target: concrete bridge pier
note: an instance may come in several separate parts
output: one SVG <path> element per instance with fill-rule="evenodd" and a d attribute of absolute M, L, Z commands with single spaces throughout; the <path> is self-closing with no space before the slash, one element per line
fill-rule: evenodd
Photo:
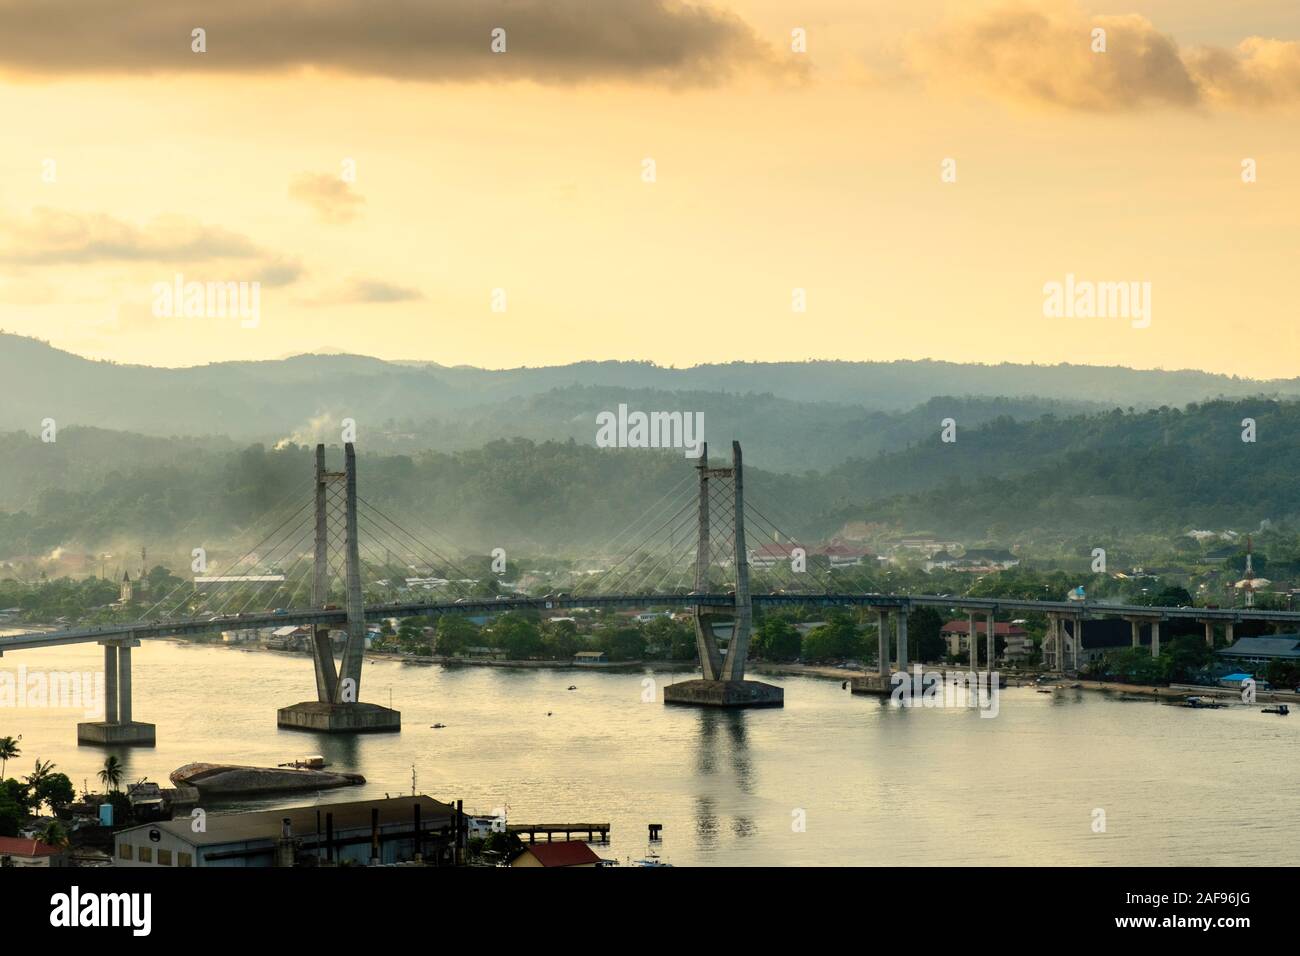
<path fill-rule="evenodd" d="M 705 609 L 697 605 L 695 609 L 696 638 L 703 678 L 666 685 L 663 696 L 665 704 L 701 705 L 730 708 L 784 706 L 783 688 L 744 678 L 752 621 L 752 602 L 749 585 L 749 572 L 744 520 L 743 462 L 739 442 L 732 441 L 732 466 L 728 468 L 709 468 L 707 444 L 703 446 L 699 461 L 698 538 L 696 562 L 696 590 L 703 590 L 707 584 L 707 574 L 711 561 L 710 546 L 709 481 L 730 480 L 732 501 L 735 583 L 733 607 L 729 609 L 733 617 L 733 633 L 724 657 L 720 652 L 711 628 L 707 626 Z"/>
<path fill-rule="evenodd" d="M 991 672 L 993 668 L 996 654 L 995 621 L 995 616 L 993 612 L 988 612 L 986 616 L 986 671 Z"/>
<path fill-rule="evenodd" d="M 78 745 L 156 746 L 156 728 L 154 724 L 134 721 L 132 703 L 131 649 L 141 642 L 132 636 L 100 642 L 104 649 L 104 721 L 77 723 Z"/>
<path fill-rule="evenodd" d="M 346 585 L 347 639 L 341 664 L 337 671 L 327 627 L 316 626 L 313 630 L 313 656 L 318 699 L 279 708 L 276 722 L 280 728 L 332 733 L 395 732 L 401 729 L 400 712 L 380 705 L 360 702 L 359 695 L 364 653 L 365 629 L 357 512 L 357 477 L 354 444 L 345 443 L 345 472 L 328 472 L 325 467 L 325 447 L 321 443 L 316 446 L 315 550 L 312 595 L 313 606 L 319 607 L 328 600 L 328 527 L 327 514 L 328 486 L 335 481 L 345 484 L 344 538 Z"/>

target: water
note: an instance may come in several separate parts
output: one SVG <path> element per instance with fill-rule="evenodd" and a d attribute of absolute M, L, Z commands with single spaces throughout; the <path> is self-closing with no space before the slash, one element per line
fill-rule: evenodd
<path fill-rule="evenodd" d="M 75 744 L 76 710 L 0 709 L 0 736 L 23 734 L 21 759 L 9 764 L 9 776 L 28 773 L 35 757 L 53 761 L 81 790 L 84 778 L 98 790 L 96 774 L 107 752 L 116 752 L 126 766 L 122 781 L 165 780 L 175 767 L 194 761 L 273 765 L 306 753 L 323 753 L 336 769 L 364 773 L 366 786 L 323 792 L 320 803 L 410 792 L 412 764 L 420 791 L 482 813 L 507 806 L 511 822 L 611 822 L 611 843 L 596 852 L 622 860 L 645 855 L 647 823 L 664 824 L 661 854 L 674 865 L 867 864 L 1260 864 L 1289 862 L 1300 840 L 1295 800 L 1300 719 L 1259 714 L 1258 706 L 1199 711 L 1078 691 L 1038 694 L 1031 688 L 1007 688 L 993 720 L 970 710 L 897 709 L 841 689 L 840 682 L 806 677 L 763 678 L 785 687 L 785 709 L 725 713 L 641 702 L 645 677 L 667 684 L 681 674 L 426 667 L 368 660 L 361 697 L 402 710 L 402 734 L 339 738 L 277 729 L 275 709 L 314 695 L 309 657 L 150 640 L 133 653 L 134 717 L 157 724 L 157 748 L 109 750 Z M 0 660 L 0 669 L 100 670 L 103 650 L 94 644 L 13 652 Z M 256 804 L 266 806 L 315 802 L 310 796 Z M 1093 832 L 1096 809 L 1105 812 L 1105 833 Z M 795 831 L 801 810 L 807 828 Z"/>

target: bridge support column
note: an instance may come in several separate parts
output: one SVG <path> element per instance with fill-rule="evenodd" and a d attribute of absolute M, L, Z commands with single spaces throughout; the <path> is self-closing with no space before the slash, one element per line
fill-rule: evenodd
<path fill-rule="evenodd" d="M 1135 618 L 1130 618 L 1131 630 L 1131 643 L 1133 648 L 1140 648 L 1140 632 L 1141 624 L 1139 620 Z"/>
<path fill-rule="evenodd" d="M 1225 625 L 1225 640 L 1226 646 L 1231 646 L 1234 642 L 1234 622 L 1227 622 Z"/>
<path fill-rule="evenodd" d="M 709 468 L 705 444 L 699 463 L 699 535 L 696 560 L 697 591 L 705 584 L 711 561 L 709 533 L 709 480 L 730 479 L 732 504 L 735 581 L 732 637 L 724 658 L 720 652 L 703 608 L 696 605 L 695 628 L 702 678 L 666 685 L 663 697 L 665 704 L 688 704 L 734 708 L 783 706 L 783 688 L 744 678 L 751 628 L 752 616 L 747 549 L 745 540 L 743 466 L 740 444 L 732 441 L 732 468 Z"/>
<path fill-rule="evenodd" d="M 128 637 L 101 642 L 105 648 L 103 681 L 104 705 L 104 721 L 77 723 L 78 745 L 143 746 L 154 746 L 156 742 L 156 729 L 155 724 L 133 721 L 132 692 L 131 648 L 140 644 L 138 638 Z"/>
<path fill-rule="evenodd" d="M 878 675 L 883 681 L 888 679 L 890 671 L 889 656 L 889 612 L 885 609 L 877 608 L 876 613 L 878 628 Z"/>
<path fill-rule="evenodd" d="M 897 669 L 902 672 L 906 672 L 908 667 L 908 612 L 906 608 L 901 607 L 896 611 Z"/>
<path fill-rule="evenodd" d="M 401 714 L 393 709 L 359 701 L 360 680 L 364 658 L 366 633 L 358 534 L 356 457 L 353 443 L 345 443 L 345 472 L 327 473 L 324 468 L 324 445 L 318 445 L 316 452 L 316 531 L 313 597 L 322 601 L 328 590 L 328 559 L 327 524 L 324 512 L 327 483 L 338 481 L 345 482 L 345 587 L 348 635 L 341 664 L 335 678 L 333 653 L 327 630 L 323 637 L 318 626 L 313 634 L 314 652 L 318 699 L 283 707 L 277 713 L 277 723 L 280 728 L 330 733 L 394 732 L 401 730 Z"/>
<path fill-rule="evenodd" d="M 1213 622 L 1209 620 L 1203 621 L 1205 636 L 1205 642 L 1207 647 L 1214 648 L 1214 626 Z"/>
<path fill-rule="evenodd" d="M 1158 657 L 1160 652 L 1160 620 L 1153 620 L 1151 623 L 1151 657 Z"/>
<path fill-rule="evenodd" d="M 996 649 L 995 632 L 995 615 L 991 612 L 986 615 L 986 670 L 990 672 L 993 670 Z"/>
<path fill-rule="evenodd" d="M 970 668 L 973 672 L 978 669 L 978 630 L 974 612 L 968 612 L 968 631 Z"/>
<path fill-rule="evenodd" d="M 115 645 L 104 643 L 105 707 L 105 723 L 115 724 L 119 722 L 118 703 L 118 649 Z"/>

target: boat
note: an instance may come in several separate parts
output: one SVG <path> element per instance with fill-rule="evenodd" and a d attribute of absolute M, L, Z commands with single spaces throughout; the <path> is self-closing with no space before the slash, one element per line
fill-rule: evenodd
<path fill-rule="evenodd" d="M 291 762 L 279 764 L 276 766 L 282 768 L 307 769 L 318 770 L 330 765 L 322 755 L 306 755 L 297 758 Z"/>
<path fill-rule="evenodd" d="M 658 853 L 652 849 L 648 849 L 646 857 L 638 860 L 629 860 L 630 865 L 640 867 L 672 867 L 672 864 L 662 861 Z"/>
<path fill-rule="evenodd" d="M 1035 692 L 1042 694 L 1052 694 L 1054 690 L 1050 689 L 1039 689 Z"/>
<path fill-rule="evenodd" d="M 1289 706 L 1286 704 L 1279 704 L 1277 707 L 1261 709 L 1261 713 L 1270 714 L 1275 714 L 1283 716 L 1289 715 Z"/>
<path fill-rule="evenodd" d="M 567 689 L 567 690 L 572 691 L 576 690 L 577 689 L 576 685 L 569 685 Z"/>
<path fill-rule="evenodd" d="M 169 779 L 178 787 L 189 786 L 196 787 L 202 798 L 230 795 L 257 795 L 285 792 L 303 792 L 365 784 L 365 777 L 359 774 L 337 773 L 311 769 L 271 768 L 197 762 L 185 765 L 172 772 Z"/>
<path fill-rule="evenodd" d="M 431 729 L 444 729 L 447 725 L 440 723 L 436 723 L 431 725 Z"/>
<path fill-rule="evenodd" d="M 1224 704 L 1211 698 L 1196 696 L 1190 696 L 1185 699 L 1183 706 L 1195 709 L 1219 709 L 1224 707 Z"/>

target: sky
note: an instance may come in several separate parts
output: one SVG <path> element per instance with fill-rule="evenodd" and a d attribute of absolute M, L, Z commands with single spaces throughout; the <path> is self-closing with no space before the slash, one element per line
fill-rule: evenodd
<path fill-rule="evenodd" d="M 1123 0 L 1113 8 L 1047 0 L 801 0 L 730 0 L 686 5 L 664 0 L 442 0 L 426 2 L 142 0 L 127 7 L 88 0 L 0 0 L 0 327 L 97 359 L 176 367 L 328 350 L 494 368 L 636 358 L 676 366 L 732 361 L 937 359 L 1195 368 L 1252 377 L 1296 376 L 1300 341 L 1294 278 L 1300 251 L 1300 5 L 1291 0 Z M 1149 312 L 1047 315 L 1046 288 L 1074 283 L 1130 283 Z M 177 308 L 162 291 L 180 283 L 245 283 L 245 314 Z"/>

